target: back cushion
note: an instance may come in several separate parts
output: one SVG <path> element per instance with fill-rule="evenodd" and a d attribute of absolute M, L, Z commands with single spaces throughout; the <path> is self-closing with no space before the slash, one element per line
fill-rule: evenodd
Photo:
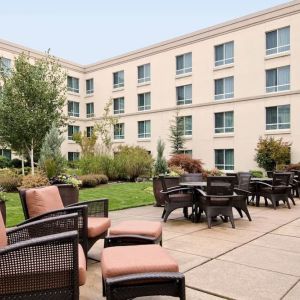
<path fill-rule="evenodd" d="M 6 230 L 2 216 L 1 211 L 0 214 L 0 248 L 2 248 L 6 246 L 7 246 L 7 239 Z"/>
<path fill-rule="evenodd" d="M 58 190 L 57 186 L 50 186 L 48 187 L 30 189 L 26 191 L 26 201 L 28 212 L 30 218 L 55 210 L 64 209 L 63 203 Z"/>

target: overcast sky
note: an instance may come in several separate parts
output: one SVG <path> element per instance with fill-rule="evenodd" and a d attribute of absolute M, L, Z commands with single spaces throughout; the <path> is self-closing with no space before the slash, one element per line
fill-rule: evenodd
<path fill-rule="evenodd" d="M 50 48 L 52 54 L 82 64 L 88 64 L 147 46 L 168 39 L 258 11 L 287 2 L 280 0 L 152 0 L 145 1 L 139 0 L 31 0 L 0 0 L 0 38 L 38 50 L 45 51 Z"/>

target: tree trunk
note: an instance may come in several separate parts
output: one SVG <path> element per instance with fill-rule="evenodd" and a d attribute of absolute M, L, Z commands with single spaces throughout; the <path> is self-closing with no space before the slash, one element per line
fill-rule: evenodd
<path fill-rule="evenodd" d="M 23 151 L 21 157 L 23 158 L 21 159 L 22 165 L 22 175 L 24 176 L 25 175 L 24 164 L 24 156 Z"/>
<path fill-rule="evenodd" d="M 33 140 L 32 140 L 30 152 L 31 167 L 31 174 L 34 175 L 34 163 L 33 148 Z"/>

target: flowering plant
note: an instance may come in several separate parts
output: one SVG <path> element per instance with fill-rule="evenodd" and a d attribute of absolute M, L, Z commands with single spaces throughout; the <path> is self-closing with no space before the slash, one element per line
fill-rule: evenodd
<path fill-rule="evenodd" d="M 51 184 L 70 184 L 74 187 L 78 188 L 82 183 L 77 177 L 71 175 L 63 174 L 61 175 L 59 175 L 50 179 Z"/>
<path fill-rule="evenodd" d="M 0 202 L 1 200 L 5 202 L 7 201 L 7 195 L 4 191 L 3 188 L 0 188 Z"/>

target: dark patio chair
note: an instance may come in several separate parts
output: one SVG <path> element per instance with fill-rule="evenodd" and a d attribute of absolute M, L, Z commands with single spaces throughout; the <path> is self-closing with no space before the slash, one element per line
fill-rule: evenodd
<path fill-rule="evenodd" d="M 245 213 L 248 218 L 249 221 L 252 221 L 247 205 L 248 201 L 248 197 L 252 195 L 252 193 L 250 190 L 250 188 L 251 174 L 246 172 L 239 172 L 238 174 L 237 172 L 238 182 L 238 187 L 234 188 L 234 192 L 238 195 L 237 197 L 233 199 L 233 206 L 238 212 L 241 217 L 243 217 L 242 211 Z"/>
<path fill-rule="evenodd" d="M 231 172 L 233 173 L 226 173 L 226 176 L 234 177 L 235 178 L 234 181 L 234 186 L 237 187 L 238 185 L 238 173 Z"/>
<path fill-rule="evenodd" d="M 272 203 L 274 210 L 277 206 L 280 200 L 287 204 L 287 205 L 290 210 L 289 197 L 289 196 L 291 192 L 290 179 L 291 173 L 286 172 L 284 173 L 278 173 L 274 172 L 273 175 L 272 184 L 269 184 L 265 182 L 259 182 L 258 198 L 257 201 L 259 206 L 259 204 L 260 196 L 264 197 L 265 201 L 265 205 L 268 206 L 268 204 L 267 200 L 269 199 Z"/>
<path fill-rule="evenodd" d="M 235 227 L 232 210 L 233 204 L 233 200 L 236 196 L 234 192 L 234 185 L 235 177 L 225 176 L 213 176 L 211 177 L 207 177 L 207 187 L 206 192 L 200 189 L 196 189 L 200 194 L 200 204 L 199 202 L 200 209 L 204 211 L 206 215 L 208 224 L 208 228 L 211 228 L 212 218 L 218 216 L 225 217 L 225 221 L 229 218 L 233 229 Z"/>
<path fill-rule="evenodd" d="M 66 216 L 60 216 L 36 221 L 5 230 L 1 215 L 0 213 L 0 247 L 0 299 L 4 299 L 8 300 L 19 299 L 29 300 L 34 299 L 55 299 L 59 300 L 68 299 L 79 299 L 79 285 L 84 285 L 86 278 L 86 264 L 85 255 L 78 245 L 78 233 L 76 229 L 78 226 L 78 218 L 77 214 L 70 214 Z"/>
<path fill-rule="evenodd" d="M 187 219 L 188 217 L 188 207 L 192 207 L 193 209 L 193 193 L 191 193 L 192 189 L 187 187 L 183 187 L 177 186 L 178 187 L 167 188 L 164 178 L 164 176 L 160 176 L 161 181 L 163 189 L 162 189 L 161 193 L 165 194 L 167 196 L 166 199 L 164 209 L 162 216 L 164 220 L 164 222 L 166 222 L 171 212 L 179 208 L 183 208 L 184 215 Z"/>
<path fill-rule="evenodd" d="M 294 172 L 290 172 L 291 175 L 290 176 L 289 184 L 291 188 L 290 190 L 289 197 L 291 200 L 292 201 L 293 205 L 296 205 L 294 198 L 294 192 L 296 188 L 296 184 L 294 178 L 295 177 L 295 173 Z"/>
<path fill-rule="evenodd" d="M 88 201 L 77 203 L 64 207 L 57 186 L 50 186 L 33 189 L 19 190 L 19 193 L 25 218 L 28 223 L 33 221 L 55 216 L 76 213 L 78 214 L 78 222 L 79 242 L 82 246 L 86 255 L 95 242 L 106 237 L 108 229 L 111 223 L 108 217 L 108 199 L 104 199 Z"/>
<path fill-rule="evenodd" d="M 267 174 L 268 179 L 269 178 L 273 178 L 274 171 L 268 171 L 266 172 Z"/>
<path fill-rule="evenodd" d="M 187 173 L 180 176 L 180 182 L 198 182 L 203 181 L 203 178 L 202 173 Z"/>

